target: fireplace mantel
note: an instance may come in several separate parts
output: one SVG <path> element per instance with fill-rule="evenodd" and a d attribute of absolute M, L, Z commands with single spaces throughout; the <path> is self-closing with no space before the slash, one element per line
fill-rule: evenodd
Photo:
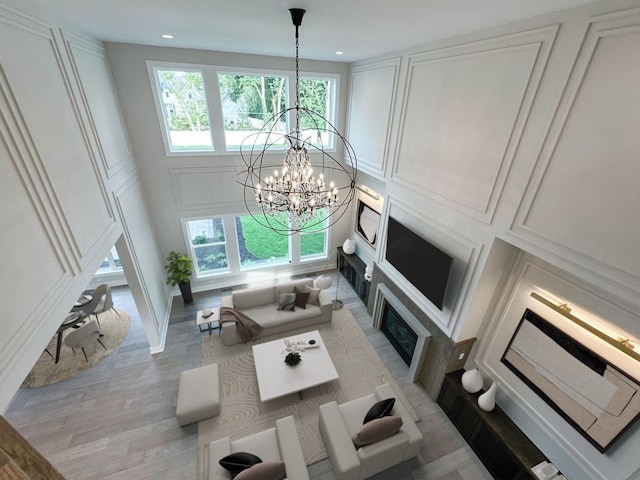
<path fill-rule="evenodd" d="M 378 283 L 376 290 L 373 311 L 373 323 L 374 327 L 380 330 L 382 326 L 382 320 L 384 308 L 384 303 L 387 302 L 402 318 L 418 337 L 413 357 L 409 367 L 409 376 L 413 382 L 419 381 L 426 356 L 429 343 L 431 339 L 431 334 L 423 324 L 410 312 L 387 286 L 383 283 Z"/>

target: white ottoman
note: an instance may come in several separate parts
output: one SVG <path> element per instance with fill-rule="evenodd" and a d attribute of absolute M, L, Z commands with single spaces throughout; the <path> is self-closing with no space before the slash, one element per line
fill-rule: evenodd
<path fill-rule="evenodd" d="M 219 370 L 217 364 L 212 364 L 181 372 L 180 378 L 176 414 L 178 422 L 182 426 L 220 414 L 220 393 Z"/>

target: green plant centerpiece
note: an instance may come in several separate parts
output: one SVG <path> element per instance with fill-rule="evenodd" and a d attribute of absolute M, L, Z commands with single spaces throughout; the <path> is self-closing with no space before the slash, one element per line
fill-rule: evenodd
<path fill-rule="evenodd" d="M 286 364 L 290 366 L 294 366 L 300 363 L 302 360 L 300 353 L 296 352 L 291 352 L 286 355 L 284 360 Z"/>
<path fill-rule="evenodd" d="M 302 360 L 301 353 L 304 350 L 305 342 L 301 341 L 292 341 L 286 338 L 284 340 L 285 346 L 285 350 L 283 353 L 287 353 L 284 359 L 285 364 L 289 366 L 295 366 L 299 364 Z"/>
<path fill-rule="evenodd" d="M 193 300 L 190 285 L 190 280 L 193 270 L 193 264 L 191 258 L 184 254 L 171 251 L 167 258 L 168 264 L 163 267 L 167 270 L 167 279 L 166 283 L 174 287 L 178 285 L 180 288 L 183 299 L 185 303 L 191 303 Z"/>

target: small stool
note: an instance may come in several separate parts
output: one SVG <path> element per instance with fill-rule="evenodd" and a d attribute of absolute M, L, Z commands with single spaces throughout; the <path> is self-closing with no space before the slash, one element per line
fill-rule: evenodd
<path fill-rule="evenodd" d="M 204 419 L 218 415 L 220 412 L 220 385 L 218 364 L 212 364 L 181 372 L 180 378 L 176 414 L 178 422 L 182 426 Z"/>
<path fill-rule="evenodd" d="M 197 324 L 201 333 L 207 331 L 211 334 L 212 330 L 221 328 L 219 323 L 220 315 L 220 308 L 212 308 L 210 316 L 204 318 L 204 309 L 197 312 L 196 324 Z M 202 325 L 208 325 L 204 330 L 202 327 Z"/>

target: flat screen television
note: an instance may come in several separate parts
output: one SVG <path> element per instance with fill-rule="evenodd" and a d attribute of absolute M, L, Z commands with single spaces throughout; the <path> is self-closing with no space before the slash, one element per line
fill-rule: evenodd
<path fill-rule="evenodd" d="M 453 259 L 452 257 L 433 245 L 393 218 L 389 216 L 387 230 L 387 239 L 386 258 L 403 276 L 432 302 L 438 309 L 442 310 L 445 294 Z"/>

